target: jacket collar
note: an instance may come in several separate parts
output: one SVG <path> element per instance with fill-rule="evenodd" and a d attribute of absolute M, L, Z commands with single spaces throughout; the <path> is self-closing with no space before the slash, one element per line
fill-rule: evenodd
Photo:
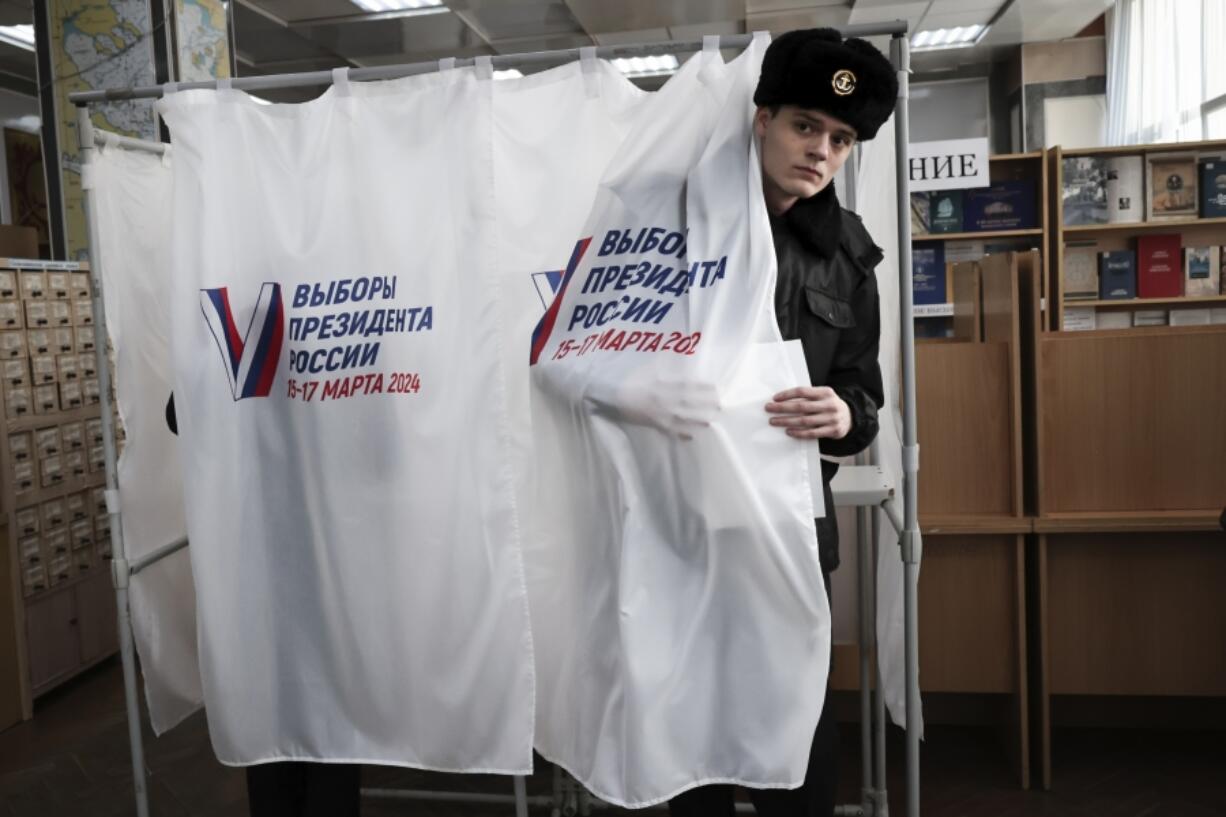
<path fill-rule="evenodd" d="M 842 236 L 842 212 L 833 181 L 824 190 L 809 198 L 799 200 L 786 211 L 782 219 L 789 229 L 802 243 L 825 259 L 833 258 L 838 249 Z"/>

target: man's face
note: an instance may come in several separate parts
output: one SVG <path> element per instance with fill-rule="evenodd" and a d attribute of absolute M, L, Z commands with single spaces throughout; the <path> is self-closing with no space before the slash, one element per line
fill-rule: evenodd
<path fill-rule="evenodd" d="M 851 126 L 841 120 L 815 109 L 802 108 L 792 105 L 782 105 L 773 116 L 769 108 L 759 106 L 754 117 L 754 129 L 761 143 L 764 188 L 768 199 L 789 206 L 795 199 L 811 197 L 824 189 L 831 181 L 850 153 L 857 134 Z"/>

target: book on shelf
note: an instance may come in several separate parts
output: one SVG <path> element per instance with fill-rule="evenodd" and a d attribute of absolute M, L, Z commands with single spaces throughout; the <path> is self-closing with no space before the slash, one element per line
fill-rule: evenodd
<path fill-rule="evenodd" d="M 943 242 L 931 242 L 912 247 L 912 275 L 913 303 L 917 305 L 944 304 L 950 301 Z"/>
<path fill-rule="evenodd" d="M 930 234 L 939 234 L 958 233 L 964 231 L 963 210 L 963 190 L 943 190 L 930 192 Z"/>
<path fill-rule="evenodd" d="M 1103 251 L 1099 257 L 1099 298 L 1103 300 L 1131 299 L 1136 297 L 1136 256 L 1132 250 Z"/>
<path fill-rule="evenodd" d="M 1021 237 L 999 238 L 982 242 L 983 255 L 999 254 L 1009 252 L 1025 252 L 1040 249 L 1042 241 L 1042 236 L 1025 236 Z"/>
<path fill-rule="evenodd" d="M 1210 325 L 1210 308 L 1186 308 L 1184 309 L 1173 309 L 1170 313 L 1170 326 L 1187 326 Z"/>
<path fill-rule="evenodd" d="M 966 231 L 999 231 L 1029 229 L 1036 227 L 1035 187 L 1032 181 L 1018 180 L 992 183 L 989 187 L 966 190 L 964 196 L 963 219 Z"/>
<path fill-rule="evenodd" d="M 1137 260 L 1137 293 L 1139 298 L 1167 298 L 1178 297 L 1183 294 L 1183 270 L 1181 260 L 1181 234 L 1151 234 L 1138 236 L 1136 240 Z"/>
<path fill-rule="evenodd" d="M 1111 329 L 1124 329 L 1131 328 L 1132 324 L 1132 316 L 1131 312 L 1124 310 L 1116 310 L 1098 310 L 1096 316 L 1096 329 L 1100 330 Z"/>
<path fill-rule="evenodd" d="M 1075 241 L 1066 243 L 1063 264 L 1063 294 L 1065 300 L 1092 300 L 1097 298 L 1099 294 L 1097 241 Z"/>
<path fill-rule="evenodd" d="M 964 240 L 943 242 L 944 248 L 945 264 L 951 264 L 982 259 L 986 253 L 984 241 Z"/>
<path fill-rule="evenodd" d="M 1201 218 L 1215 218 L 1226 217 L 1226 157 L 1216 156 L 1212 157 L 1202 157 L 1199 162 L 1200 214 Z"/>
<path fill-rule="evenodd" d="M 1065 157 L 1062 162 L 1062 200 L 1063 222 L 1065 226 L 1108 223 L 1108 213 L 1106 187 L 1106 161 L 1098 156 Z"/>
<path fill-rule="evenodd" d="M 1196 157 L 1191 154 L 1152 154 L 1147 157 L 1148 166 L 1149 194 L 1147 202 L 1147 220 L 1196 218 L 1198 211 L 1197 178 Z"/>
<path fill-rule="evenodd" d="M 1193 246 L 1184 248 L 1184 295 L 1191 297 L 1215 296 L 1219 294 L 1220 284 L 1220 246 Z"/>
<path fill-rule="evenodd" d="M 1226 307 L 1210 307 L 1210 323 L 1216 325 L 1221 325 L 1226 324 Z"/>
<path fill-rule="evenodd" d="M 1092 307 L 1067 307 L 1063 310 L 1062 331 L 1088 331 L 1093 330 L 1097 327 L 1096 316 L 1096 309 Z"/>
<path fill-rule="evenodd" d="M 1109 223 L 1123 223 L 1140 222 L 1144 220 L 1144 193 L 1143 189 L 1144 171 L 1144 159 L 1140 156 L 1119 156 L 1107 160 L 1106 173 L 1106 190 Z"/>
<path fill-rule="evenodd" d="M 911 192 L 910 197 L 911 223 L 912 236 L 918 236 L 928 235 L 931 229 L 930 198 L 928 192 Z"/>
<path fill-rule="evenodd" d="M 1167 310 L 1137 310 L 1133 312 L 1133 326 L 1137 327 L 1152 326 L 1163 326 L 1167 325 Z"/>

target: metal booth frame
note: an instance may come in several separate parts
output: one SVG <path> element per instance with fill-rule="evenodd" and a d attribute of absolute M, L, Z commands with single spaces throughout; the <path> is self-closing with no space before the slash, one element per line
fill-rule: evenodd
<path fill-rule="evenodd" d="M 906 713 L 906 814 L 919 816 L 919 766 L 920 710 L 918 675 L 918 574 L 922 548 L 917 505 L 918 450 L 915 399 L 915 375 L 908 164 L 910 51 L 905 20 L 886 23 L 839 27 L 844 36 L 890 35 L 890 57 L 900 83 L 894 116 L 895 132 L 902 417 L 902 516 L 896 511 L 894 486 L 878 466 L 844 467 L 834 485 L 836 505 L 857 506 L 859 535 L 857 554 L 860 595 L 860 680 L 862 779 L 861 803 L 837 807 L 843 817 L 887 817 L 885 738 L 887 716 L 880 677 L 869 679 L 875 643 L 875 537 L 883 514 L 899 536 L 899 554 L 904 566 Z M 112 576 L 117 600 L 119 634 L 137 816 L 148 817 L 149 809 L 129 595 L 130 577 L 188 544 L 186 538 L 170 543 L 139 559 L 128 560 L 124 544 L 117 476 L 117 453 L 106 342 L 96 344 L 105 458 L 106 496 L 112 540 Z M 73 93 L 68 98 L 76 106 L 83 175 L 89 172 L 97 147 L 104 144 L 162 154 L 168 146 L 95 130 L 88 106 L 102 102 L 160 97 L 169 90 L 232 88 L 249 91 L 327 85 L 334 81 L 332 71 L 314 72 Z M 584 814 L 606 806 L 555 767 L 552 794 L 528 797 L 523 776 L 514 777 L 512 794 L 363 789 L 368 798 L 440 801 L 514 805 L 516 817 L 527 817 L 528 806 L 550 807 L 553 816 Z M 591 52 L 603 59 L 702 50 L 701 40 L 526 53 L 489 57 L 494 69 L 555 65 Z M 438 70 L 438 61 L 349 70 L 350 81 L 386 80 Z M 106 338 L 100 258 L 91 263 L 94 323 Z M 98 247 L 95 192 L 86 184 L 86 213 L 91 247 Z M 753 38 L 751 34 L 718 37 L 720 48 L 746 48 Z M 457 66 L 473 65 L 473 58 L 455 60 Z"/>

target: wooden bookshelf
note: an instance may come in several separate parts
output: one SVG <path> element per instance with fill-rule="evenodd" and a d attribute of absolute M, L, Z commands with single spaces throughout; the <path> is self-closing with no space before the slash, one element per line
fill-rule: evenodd
<path fill-rule="evenodd" d="M 1042 197 L 1040 227 L 1035 230 L 914 236 L 914 247 L 932 246 L 931 241 L 989 241 L 1040 236 L 1042 252 L 990 255 L 973 264 L 949 268 L 950 304 L 923 307 L 924 314 L 947 317 L 955 337 L 917 342 L 917 405 L 923 462 L 919 480 L 920 521 L 925 537 L 925 582 L 921 584 L 921 681 L 924 693 L 985 694 L 998 703 L 1016 702 L 1013 720 L 1032 719 L 1007 740 L 1015 750 L 1034 736 L 1037 780 L 1051 785 L 1051 696 L 1165 696 L 1226 695 L 1226 654 L 1220 647 L 1226 612 L 1226 553 L 1217 525 L 1226 498 L 1226 429 L 1214 409 L 1226 403 L 1226 325 L 1137 327 L 1061 332 L 1064 307 L 1085 306 L 1105 311 L 1226 307 L 1226 295 L 1064 302 L 1061 264 L 1067 241 L 1094 240 L 1100 251 L 1130 248 L 1136 236 L 1162 231 L 1180 233 L 1184 246 L 1226 244 L 1226 218 L 1157 220 L 1129 223 L 1063 226 L 1062 159 L 1071 156 L 1224 152 L 1226 141 L 1042 152 L 992 157 L 992 179 L 1034 177 Z M 995 670 L 980 673 L 957 656 L 976 655 Z"/>
<path fill-rule="evenodd" d="M 1066 300 L 1064 304 L 1066 308 L 1079 306 L 1108 308 L 1115 307 L 1135 309 L 1165 307 L 1193 307 L 1200 305 L 1210 306 L 1217 304 L 1226 304 L 1226 294 L 1216 296 L 1184 296 L 1173 298 L 1164 298 L 1092 300 Z"/>
<path fill-rule="evenodd" d="M 1114 156 L 1160 154 L 1192 150 L 1199 152 L 1210 152 L 1222 150 L 1226 150 L 1226 140 L 1209 140 L 1198 142 L 1176 143 L 1165 143 L 1085 148 L 1061 150 L 1063 156 L 1072 157 L 1097 156 Z"/>
<path fill-rule="evenodd" d="M 1073 695 L 1125 700 L 1117 726 L 1129 724 L 1129 708 L 1142 711 L 1159 698 L 1226 697 L 1226 650 L 1222 650 L 1222 622 L 1226 620 L 1226 595 L 1220 591 L 1226 576 L 1226 549 L 1221 545 L 1222 533 L 1197 529 L 1145 531 L 1100 530 L 1039 533 L 1032 552 L 1030 581 L 1035 599 L 1036 624 L 1035 731 L 1039 749 L 1039 776 L 1044 789 L 1052 786 L 1052 696 Z M 1111 525 L 1110 520 L 1098 520 L 1097 525 Z"/>
<path fill-rule="evenodd" d="M 1047 270 L 1049 243 L 1047 236 L 1050 224 L 1049 167 L 1044 151 L 992 155 L 989 159 L 989 175 L 991 183 L 1026 180 L 1035 184 L 1035 208 L 1037 225 L 1031 228 L 993 231 L 963 231 L 955 233 L 912 234 L 912 246 L 941 241 L 1004 241 L 1012 239 L 1036 239 L 1035 247 L 1040 251 L 1040 269 Z M 953 316 L 954 303 L 917 306 L 915 317 L 920 319 L 948 318 Z M 947 276 L 951 274 L 947 263 Z M 923 338 L 927 341 L 940 338 Z"/>
<path fill-rule="evenodd" d="M 1043 458 L 1040 467 L 1039 517 L 1065 513 L 1116 515 L 1174 510 L 1220 513 L 1226 500 L 1226 425 L 1216 421 L 1226 398 L 1226 326 L 1154 327 L 1152 332 L 1134 333 L 1129 331 L 1048 333 L 1041 339 L 1037 373 L 1040 392 L 1038 442 Z"/>
<path fill-rule="evenodd" d="M 1220 511 L 1203 510 L 1148 511 L 1082 512 L 1051 513 L 1032 521 L 1034 532 L 1046 534 L 1053 533 L 1107 532 L 1144 533 L 1178 531 L 1213 531 L 1219 529 Z"/>
<path fill-rule="evenodd" d="M 1054 295 L 1045 326 L 1050 330 L 1062 331 L 1064 310 L 1070 307 L 1100 307 L 1112 309 L 1156 307 L 1177 308 L 1226 302 L 1226 296 L 1179 297 L 1166 299 L 1092 300 L 1066 302 L 1063 297 L 1063 269 L 1065 244 L 1069 241 L 1091 239 L 1097 242 L 1099 251 L 1131 249 L 1134 236 L 1158 232 L 1180 233 L 1182 246 L 1226 245 L 1226 218 L 1174 218 L 1098 224 L 1065 225 L 1063 202 L 1063 159 L 1073 157 L 1103 157 L 1138 156 L 1144 158 L 1152 154 L 1187 154 L 1194 157 L 1220 151 L 1226 154 L 1226 140 L 1064 150 L 1058 146 L 1048 151 L 1047 162 L 1051 183 L 1049 187 L 1050 229 L 1048 235 L 1048 255 L 1050 259 L 1048 288 Z M 1149 196 L 1148 179 L 1143 182 L 1143 196 Z M 1149 327 L 1137 327 L 1136 332 Z"/>
<path fill-rule="evenodd" d="M 1033 530 L 1024 499 L 1023 374 L 1024 347 L 1037 322 L 1040 251 L 988 255 L 979 260 L 950 265 L 954 339 L 918 343 L 916 347 L 918 435 L 924 458 L 919 486 L 920 525 L 925 537 L 924 576 L 919 595 L 921 687 L 925 695 L 948 693 L 954 699 L 988 700 L 1013 758 L 1017 781 L 1028 787 L 1030 734 L 1025 576 L 1025 539 Z"/>
<path fill-rule="evenodd" d="M 1033 731 L 1039 746 L 1039 777 L 1046 788 L 1052 784 L 1052 697 L 1061 695 L 1130 696 L 1226 696 L 1226 654 L 1221 649 L 1221 623 L 1226 620 L 1226 598 L 1219 590 L 1226 581 L 1226 554 L 1217 525 L 1226 497 L 1226 430 L 1212 408 L 1226 403 L 1226 325 L 1042 333 L 1032 374 L 1036 395 L 1033 482 L 1037 505 L 1028 580 L 1033 601 L 1036 670 Z M 1225 302 L 1219 298 L 1107 301 L 1105 307 Z"/>
<path fill-rule="evenodd" d="M 990 157 L 992 161 L 1002 162 L 1040 159 L 1043 157 L 1044 151 L 1035 151 L 1007 154 L 998 154 Z"/>
<path fill-rule="evenodd" d="M 1029 517 L 1018 517 L 1007 514 L 952 514 L 950 515 L 922 515 L 919 520 L 922 532 L 926 535 L 985 534 L 1025 534 L 1032 533 L 1034 528 L 1033 519 Z"/>
<path fill-rule="evenodd" d="M 1138 222 L 1125 222 L 1098 224 L 1076 225 L 1066 225 L 1063 229 L 1066 234 L 1093 234 L 1117 232 L 1135 233 L 1152 231 L 1157 232 L 1176 230 L 1187 227 L 1222 225 L 1226 226 L 1226 217 L 1214 218 L 1160 219 Z"/>
<path fill-rule="evenodd" d="M 1043 235 L 1045 231 L 1041 228 L 1013 230 L 966 232 L 937 234 L 931 233 L 919 235 L 913 235 L 912 240 L 916 242 L 943 240 L 973 240 L 1015 238 Z"/>

